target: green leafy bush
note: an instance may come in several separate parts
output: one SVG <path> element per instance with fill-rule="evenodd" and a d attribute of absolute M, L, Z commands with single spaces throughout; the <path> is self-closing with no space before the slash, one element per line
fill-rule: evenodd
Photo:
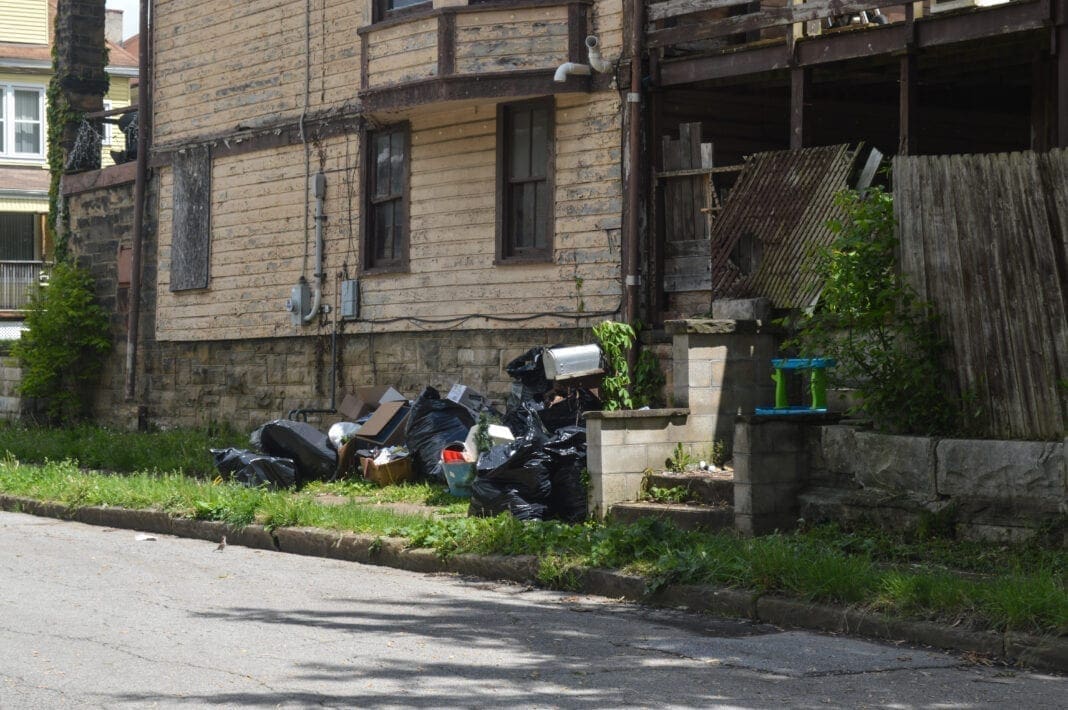
<path fill-rule="evenodd" d="M 606 412 L 622 409 L 632 409 L 634 405 L 630 389 L 631 385 L 630 371 L 627 360 L 627 354 L 636 337 L 635 331 L 629 324 L 615 321 L 605 321 L 593 327 L 593 332 L 600 342 L 606 363 L 606 372 L 602 382 L 601 396 Z"/>
<path fill-rule="evenodd" d="M 26 319 L 27 329 L 12 350 L 22 369 L 22 380 L 18 389 L 22 395 L 37 399 L 42 412 L 50 422 L 63 424 L 75 422 L 85 417 L 88 410 L 88 386 L 100 373 L 104 357 L 111 348 L 108 314 L 95 302 L 93 280 L 87 272 L 70 263 L 60 262 L 54 267 L 47 286 L 38 287 L 31 296 Z"/>
<path fill-rule="evenodd" d="M 847 190 L 836 195 L 836 203 L 846 217 L 828 224 L 837 237 L 831 247 L 817 255 L 816 266 L 825 283 L 816 312 L 802 317 L 798 334 L 787 346 L 796 346 L 804 356 L 830 356 L 838 361 L 834 379 L 854 384 L 862 398 L 861 410 L 873 419 L 879 428 L 890 431 L 922 434 L 945 433 L 953 431 L 958 408 L 943 365 L 945 346 L 937 334 L 935 318 L 930 305 L 918 299 L 897 275 L 892 195 L 879 187 L 862 194 Z"/>

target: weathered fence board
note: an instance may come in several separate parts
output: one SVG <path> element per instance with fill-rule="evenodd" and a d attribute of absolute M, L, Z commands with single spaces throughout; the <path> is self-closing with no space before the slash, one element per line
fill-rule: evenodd
<path fill-rule="evenodd" d="M 903 275 L 921 296 L 932 303 L 939 315 L 943 335 L 949 342 L 959 390 L 976 403 L 982 434 L 1002 438 L 1053 439 L 1065 436 L 1068 415 L 1068 244 L 1068 150 L 1045 153 L 1028 152 L 997 155 L 897 157 L 894 162 L 894 194 Z"/>

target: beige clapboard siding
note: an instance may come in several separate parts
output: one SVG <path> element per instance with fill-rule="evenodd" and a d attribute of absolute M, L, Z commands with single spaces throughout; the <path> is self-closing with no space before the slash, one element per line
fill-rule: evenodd
<path fill-rule="evenodd" d="M 45 45 L 49 43 L 49 22 L 48 0 L 4 0 L 0 5 L 0 42 Z"/>
<path fill-rule="evenodd" d="M 368 40 L 368 86 L 375 87 L 422 79 L 436 75 L 438 51 L 437 44 L 437 18 L 430 18 L 399 25 L 370 33 Z"/>
<path fill-rule="evenodd" d="M 605 59 L 612 61 L 618 60 L 624 45 L 623 26 L 623 9 L 622 0 L 597 0 L 592 16 L 592 21 L 590 25 L 591 32 L 598 37 L 600 50 Z"/>
<path fill-rule="evenodd" d="M 480 314 L 521 316 L 533 313 L 572 313 L 581 305 L 586 312 L 614 310 L 619 305 L 619 230 L 622 198 L 619 161 L 620 103 L 616 93 L 557 96 L 556 131 L 557 172 L 554 263 L 517 266 L 495 266 L 496 108 L 493 104 L 467 104 L 457 108 L 432 107 L 411 115 L 410 273 L 372 275 L 361 278 L 362 315 L 369 320 L 411 317 L 433 319 Z M 168 291 L 172 177 L 168 169 L 161 170 L 158 338 L 162 340 L 196 340 L 303 335 L 312 329 L 292 327 L 282 305 L 301 272 L 306 248 L 310 273 L 312 245 L 304 241 L 304 148 L 297 146 L 216 159 L 213 168 L 211 282 L 208 290 L 174 294 Z M 356 136 L 324 140 L 322 166 L 327 175 L 326 271 L 332 275 L 346 265 L 354 274 L 359 240 L 361 184 L 354 171 L 360 151 Z M 573 318 L 553 316 L 537 320 L 538 325 L 573 324 Z M 473 320 L 459 327 L 507 327 L 500 321 Z M 375 332 L 409 329 L 411 323 L 376 324 Z M 336 288 L 332 276 L 324 286 L 324 301 L 333 303 Z M 349 324 L 349 333 L 367 329 L 366 322 Z M 312 155 L 312 172 L 320 167 L 318 152 Z M 581 294 L 576 290 L 576 277 L 583 279 Z"/>
<path fill-rule="evenodd" d="M 455 71 L 462 74 L 554 67 L 567 60 L 568 46 L 567 6 L 523 10 L 491 11 L 456 15 Z"/>
<path fill-rule="evenodd" d="M 156 15 L 160 30 L 156 43 L 155 100 L 156 145 L 164 146 L 236 130 L 238 125 L 273 124 L 297 119 L 304 107 L 306 71 L 310 79 L 308 87 L 309 111 L 336 108 L 355 99 L 360 72 L 359 41 L 355 30 L 363 24 L 363 2 L 356 0 L 311 0 L 310 58 L 305 55 L 306 21 L 304 3 L 279 0 L 231 0 L 213 3 L 186 3 L 173 0 L 157 4 Z"/>

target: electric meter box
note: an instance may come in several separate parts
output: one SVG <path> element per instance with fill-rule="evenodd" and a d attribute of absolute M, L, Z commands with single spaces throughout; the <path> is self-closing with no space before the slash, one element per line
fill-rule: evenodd
<path fill-rule="evenodd" d="M 341 318 L 348 320 L 355 320 L 359 318 L 359 283 L 356 279 L 341 281 L 341 297 L 340 304 Z"/>

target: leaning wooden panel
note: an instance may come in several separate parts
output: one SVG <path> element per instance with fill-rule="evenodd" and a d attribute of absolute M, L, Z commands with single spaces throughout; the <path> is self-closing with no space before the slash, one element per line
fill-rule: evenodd
<path fill-rule="evenodd" d="M 1064 186 L 1068 171 L 1068 152 L 1061 150 L 1045 154 L 1025 153 L 942 157 L 900 157 L 895 160 L 895 196 L 905 276 L 912 283 L 922 283 L 940 318 L 940 328 L 953 353 L 949 363 L 957 377 L 958 387 L 979 409 L 977 427 L 987 436 L 1003 438 L 1054 439 L 1063 437 L 1068 417 L 1068 398 L 1062 385 L 1068 373 L 1068 299 L 1066 295 L 1065 240 L 1068 201 Z"/>

